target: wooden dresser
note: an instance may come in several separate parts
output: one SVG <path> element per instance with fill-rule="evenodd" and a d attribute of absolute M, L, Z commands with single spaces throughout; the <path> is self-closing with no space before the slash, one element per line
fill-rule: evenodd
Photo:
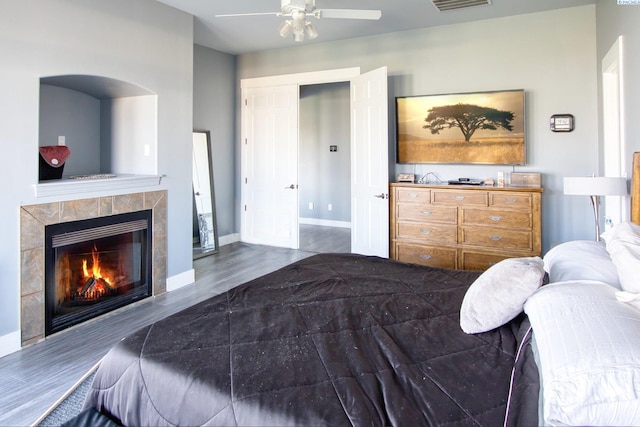
<path fill-rule="evenodd" d="M 541 256 L 541 194 L 543 190 L 539 188 L 502 188 L 478 186 L 429 185 L 392 183 L 390 187 L 391 199 L 391 222 L 390 226 L 391 240 L 391 258 L 401 261 L 432 266 L 472 270 L 484 270 L 502 259 L 513 257 Z"/>

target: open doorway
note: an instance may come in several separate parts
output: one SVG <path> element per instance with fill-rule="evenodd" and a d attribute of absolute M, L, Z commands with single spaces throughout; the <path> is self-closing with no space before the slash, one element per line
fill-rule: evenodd
<path fill-rule="evenodd" d="M 329 83 L 300 86 L 299 103 L 299 164 L 298 171 L 299 193 L 299 249 L 307 251 L 318 252 L 351 253 L 351 199 L 350 178 L 351 174 L 350 125 L 350 82 Z"/>
<path fill-rule="evenodd" d="M 612 46 L 602 61 L 603 137 L 604 167 L 604 176 L 619 177 L 627 177 L 627 163 L 624 130 L 624 109 L 623 48 L 623 40 L 621 35 Z M 628 197 L 614 196 L 606 196 L 605 201 L 605 228 L 609 228 L 614 224 L 629 220 L 630 205 Z"/>

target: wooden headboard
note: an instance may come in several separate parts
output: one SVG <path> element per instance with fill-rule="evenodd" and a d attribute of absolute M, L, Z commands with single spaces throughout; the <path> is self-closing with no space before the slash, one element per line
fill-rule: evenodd
<path fill-rule="evenodd" d="M 631 192 L 631 221 L 636 224 L 640 224 L 640 152 L 634 152 L 633 155 L 632 171 Z"/>

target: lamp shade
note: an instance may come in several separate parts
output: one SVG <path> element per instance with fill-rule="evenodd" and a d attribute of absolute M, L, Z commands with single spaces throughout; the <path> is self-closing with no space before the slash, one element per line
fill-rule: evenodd
<path fill-rule="evenodd" d="M 564 194 L 569 195 L 604 196 L 619 196 L 627 194 L 627 189 L 626 178 L 620 177 L 564 177 Z"/>

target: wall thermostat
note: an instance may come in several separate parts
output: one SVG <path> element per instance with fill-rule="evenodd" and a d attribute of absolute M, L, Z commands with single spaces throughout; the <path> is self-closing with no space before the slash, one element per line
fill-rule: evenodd
<path fill-rule="evenodd" d="M 571 132 L 574 128 L 574 116 L 570 114 L 553 114 L 550 119 L 550 129 L 555 132 Z"/>

